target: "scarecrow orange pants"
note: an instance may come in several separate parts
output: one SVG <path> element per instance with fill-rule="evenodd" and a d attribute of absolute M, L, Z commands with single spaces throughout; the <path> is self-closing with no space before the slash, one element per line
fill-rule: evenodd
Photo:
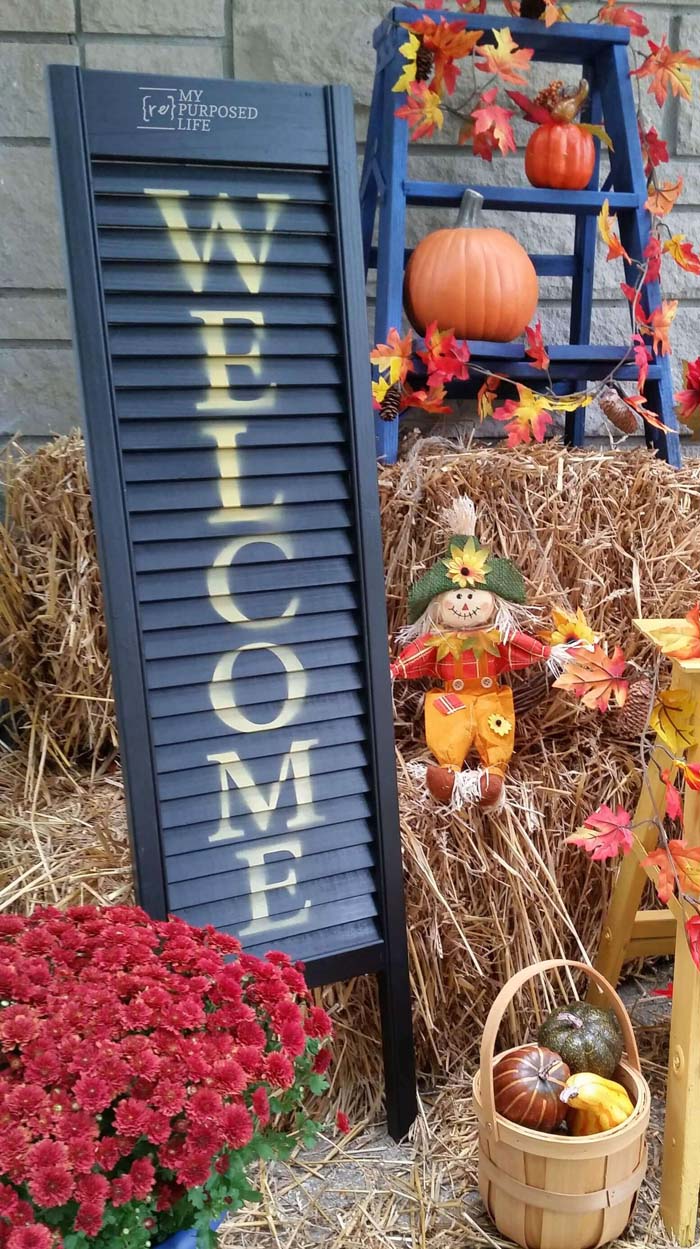
<path fill-rule="evenodd" d="M 512 690 L 509 686 L 498 686 L 488 689 L 483 688 L 480 681 L 465 681 L 458 694 L 451 683 L 446 686 L 445 691 L 434 690 L 427 693 L 425 707 L 426 742 L 439 764 L 460 772 L 469 753 L 475 747 L 482 765 L 503 775 L 514 748 L 515 719 Z M 456 705 L 456 709 L 446 712 L 446 702 Z"/>

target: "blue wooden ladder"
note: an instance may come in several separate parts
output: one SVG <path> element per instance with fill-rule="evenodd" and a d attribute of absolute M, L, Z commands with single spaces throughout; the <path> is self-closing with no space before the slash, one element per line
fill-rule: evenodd
<path fill-rule="evenodd" d="M 650 217 L 644 206 L 647 190 L 627 55 L 628 30 L 612 26 L 560 23 L 551 28 L 530 20 L 440 13 L 396 6 L 374 33 L 377 60 L 361 188 L 365 268 L 377 268 L 375 342 L 383 342 L 390 327 L 401 325 L 403 273 L 409 253 L 405 248 L 407 207 L 430 205 L 456 209 L 466 188 L 461 184 L 411 180 L 408 175 L 408 125 L 394 114 L 402 98 L 391 92 L 404 64 L 399 45 L 407 40 L 403 23 L 412 23 L 424 16 L 462 22 L 468 29 L 485 30 L 484 43 L 496 28 L 509 27 L 517 44 L 534 49 L 535 60 L 578 65 L 591 86 L 587 119 L 604 125 L 613 142 L 609 177 L 599 190 L 599 152 L 589 187 L 581 192 L 531 188 L 475 186 L 484 198 L 484 208 L 575 215 L 575 247 L 572 255 L 543 254 L 531 256 L 538 275 L 571 278 L 571 308 L 568 345 L 548 345 L 551 376 L 561 394 L 584 390 L 587 381 L 604 378 L 629 352 L 629 345 L 617 347 L 590 345 L 597 216 L 606 197 L 617 216 L 622 243 L 631 257 L 640 259 L 650 236 Z M 470 342 L 473 361 L 535 389 L 547 383 L 545 375 L 532 368 L 520 343 Z M 677 430 L 669 356 L 652 356 L 646 390 L 648 404 L 672 430 Z M 677 467 L 681 460 L 679 436 L 645 426 L 646 440 L 665 459 Z M 377 455 L 385 462 L 395 462 L 398 449 L 398 421 L 376 421 Z M 585 432 L 585 408 L 566 416 L 565 438 L 570 445 L 582 446 Z M 647 314 L 662 303 L 659 283 L 646 284 L 641 302 Z M 479 381 L 449 383 L 448 392 L 453 398 L 473 397 Z M 628 360 L 616 375 L 621 380 L 636 380 L 637 368 Z M 626 282 L 636 286 L 637 270 L 625 262 Z M 377 247 L 372 244 L 378 214 Z"/>

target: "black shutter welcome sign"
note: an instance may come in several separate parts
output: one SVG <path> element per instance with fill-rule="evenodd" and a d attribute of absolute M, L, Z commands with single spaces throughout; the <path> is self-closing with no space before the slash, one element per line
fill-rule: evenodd
<path fill-rule="evenodd" d="M 50 94 L 92 487 L 130 821 L 141 902 L 153 915 L 173 914 L 234 933 L 252 953 L 279 948 L 306 962 L 310 981 L 317 984 L 368 972 L 379 973 L 391 1131 L 403 1135 L 415 1114 L 411 1025 L 375 460 L 369 385 L 352 102 L 348 89 L 266 85 L 50 68 Z"/>

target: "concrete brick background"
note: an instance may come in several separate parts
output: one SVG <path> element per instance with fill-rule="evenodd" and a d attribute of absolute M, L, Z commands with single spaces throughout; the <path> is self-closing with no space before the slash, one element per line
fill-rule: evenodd
<path fill-rule="evenodd" d="M 0 0 L 0 75 L 4 102 L 0 115 L 0 442 L 19 432 L 28 445 L 69 429 L 80 419 L 68 320 L 43 78 L 45 65 L 58 62 L 90 67 L 281 81 L 350 82 L 356 97 L 358 148 L 361 157 L 374 69 L 371 31 L 390 6 L 388 0 L 287 0 L 274 6 L 269 0 Z M 685 191 L 672 219 L 674 232 L 683 231 L 700 246 L 700 81 L 692 105 L 669 102 L 661 119 L 651 98 L 648 114 L 669 144 L 672 176 L 684 175 Z M 411 172 L 415 176 L 480 183 L 523 183 L 522 148 L 530 129 L 518 127 L 519 153 L 487 163 L 469 156 L 456 143 L 457 122 L 449 120 L 439 140 L 411 146 Z M 674 366 L 700 352 L 700 281 L 667 264 L 665 294 L 683 299 L 673 334 Z M 671 44 L 700 51 L 700 0 L 666 3 L 633 0 L 657 39 L 665 31 Z M 559 250 L 571 246 L 573 219 L 489 213 L 490 223 L 506 227 L 532 251 Z M 594 330 L 597 341 L 616 342 L 625 334 L 625 307 L 616 293 L 623 273 L 618 263 L 598 265 Z M 565 342 L 568 322 L 567 282 L 552 279 L 541 283 L 541 313 L 546 336 Z M 409 215 L 409 241 L 450 220 L 443 211 L 412 211 Z M 587 21 L 598 7 L 589 0 L 573 0 L 571 18 Z M 539 85 L 555 75 L 552 67 L 537 66 L 530 78 Z"/>

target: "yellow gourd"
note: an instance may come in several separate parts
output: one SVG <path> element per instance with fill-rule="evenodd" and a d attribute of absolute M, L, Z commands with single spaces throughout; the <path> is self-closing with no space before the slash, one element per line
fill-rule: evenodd
<path fill-rule="evenodd" d="M 625 1089 L 621 1084 L 590 1072 L 579 1072 L 569 1078 L 560 1098 L 568 1104 L 567 1121 L 572 1136 L 584 1136 L 604 1132 L 621 1124 L 632 1114 L 634 1107 Z"/>

